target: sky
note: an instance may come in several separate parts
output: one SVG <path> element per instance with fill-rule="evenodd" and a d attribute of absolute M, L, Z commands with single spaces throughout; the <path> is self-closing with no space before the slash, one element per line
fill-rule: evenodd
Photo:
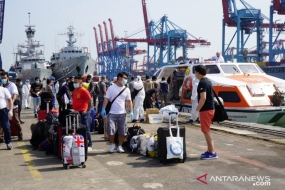
<path fill-rule="evenodd" d="M 103 21 L 107 21 L 110 38 L 110 31 L 108 18 L 112 18 L 114 28 L 115 36 L 124 37 L 126 31 L 130 34 L 144 28 L 144 24 L 141 0 L 6 0 L 5 8 L 4 27 L 3 37 L 0 49 L 4 69 L 8 69 L 15 61 L 15 57 L 13 54 L 16 50 L 17 45 L 25 43 L 26 37 L 24 25 L 29 24 L 28 13 L 31 12 L 31 24 L 36 25 L 36 30 L 35 39 L 44 44 L 44 53 L 46 60 L 50 60 L 52 53 L 57 51 L 66 45 L 67 37 L 58 35 L 59 33 L 66 32 L 66 28 L 71 24 L 76 30 L 74 31 L 85 35 L 81 37 L 77 37 L 77 46 L 84 46 L 88 47 L 93 59 L 97 59 L 97 54 L 93 26 L 97 27 L 98 32 L 98 24 L 103 25 Z M 188 50 L 188 57 L 193 58 L 201 58 L 205 59 L 214 56 L 217 51 L 221 51 L 222 47 L 222 21 L 223 15 L 222 4 L 222 0 L 146 0 L 149 20 L 159 20 L 162 16 L 167 15 L 169 20 L 184 29 L 189 33 L 198 38 L 202 38 L 207 40 L 212 43 L 210 47 L 198 47 L 193 50 Z M 247 0 L 247 2 L 257 9 L 261 9 L 262 13 L 269 17 L 269 8 L 271 0 Z M 235 30 L 231 27 L 226 34 L 227 42 L 231 39 Z M 247 44 L 249 48 L 255 46 L 255 41 L 252 37 Z M 146 49 L 147 45 L 144 43 L 138 43 L 138 49 Z M 142 32 L 132 37 L 141 38 L 145 38 L 145 32 Z M 281 19 L 284 23 L 285 17 L 277 16 L 273 19 Z M 140 63 L 142 60 L 142 56 L 135 57 Z M 242 5 L 237 1 L 238 8 L 242 8 Z M 269 41 L 267 34 L 264 40 Z"/>

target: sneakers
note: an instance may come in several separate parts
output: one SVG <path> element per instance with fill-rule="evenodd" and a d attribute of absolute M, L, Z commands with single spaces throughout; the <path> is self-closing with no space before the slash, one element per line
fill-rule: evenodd
<path fill-rule="evenodd" d="M 189 121 L 189 124 L 195 124 L 195 123 L 191 118 Z"/>
<path fill-rule="evenodd" d="M 8 150 L 12 150 L 13 148 L 10 142 L 8 145 L 7 143 L 7 148 Z"/>
<path fill-rule="evenodd" d="M 88 147 L 88 152 L 92 151 L 92 147 Z"/>
<path fill-rule="evenodd" d="M 138 120 L 134 119 L 133 118 L 132 123 L 136 123 L 137 121 Z"/>
<path fill-rule="evenodd" d="M 201 154 L 201 159 L 207 160 L 216 159 L 218 158 L 218 156 L 216 152 L 212 153 L 208 151 L 207 151 L 203 154 Z"/>
<path fill-rule="evenodd" d="M 117 151 L 119 153 L 124 153 L 125 152 L 122 147 L 123 146 L 118 146 Z"/>
<path fill-rule="evenodd" d="M 111 153 L 113 153 L 115 148 L 115 144 L 110 144 L 110 147 L 108 152 Z"/>

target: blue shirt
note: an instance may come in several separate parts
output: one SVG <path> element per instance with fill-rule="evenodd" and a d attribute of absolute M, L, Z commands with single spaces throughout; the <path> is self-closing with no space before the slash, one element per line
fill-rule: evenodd
<path fill-rule="evenodd" d="M 66 84 L 62 86 L 59 90 L 57 94 L 58 97 L 63 97 L 65 93 L 70 101 L 71 97 L 68 91 L 68 86 Z"/>

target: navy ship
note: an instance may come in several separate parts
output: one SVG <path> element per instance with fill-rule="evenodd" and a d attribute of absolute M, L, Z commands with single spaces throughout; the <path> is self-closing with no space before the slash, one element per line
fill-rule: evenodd
<path fill-rule="evenodd" d="M 68 36 L 67 47 L 63 47 L 60 51 L 59 53 L 53 53 L 52 57 L 51 58 L 51 64 L 52 74 L 55 78 L 57 80 L 68 78 L 68 77 L 80 75 L 85 76 L 89 74 L 93 75 L 92 74 L 98 70 L 95 67 L 95 61 L 88 52 L 88 48 L 86 47 L 77 47 L 73 45 L 77 42 L 74 38 L 75 33 L 73 32 L 74 28 L 71 26 L 68 27 L 68 32 L 62 35 L 66 35 Z"/>
<path fill-rule="evenodd" d="M 267 66 L 260 66 L 265 73 L 272 76 L 282 79 L 285 79 L 285 63 L 273 62 L 274 63 L 270 63 L 268 64 L 267 62 Z"/>
<path fill-rule="evenodd" d="M 26 81 L 24 80 L 29 79 L 33 84 L 35 76 L 36 77 L 38 77 L 43 81 L 51 76 L 52 72 L 50 68 L 49 62 L 45 60 L 45 58 L 43 54 L 43 50 L 40 50 L 39 47 L 44 46 L 38 41 L 34 40 L 34 37 L 36 30 L 34 29 L 35 25 L 26 25 L 24 26 L 28 28 L 25 30 L 27 38 L 26 44 L 19 44 L 17 48 L 16 57 L 16 62 L 10 69 L 11 71 L 15 71 L 16 72 L 18 77 L 23 79 L 21 80 Z M 19 55 L 19 59 L 18 61 L 18 57 Z"/>

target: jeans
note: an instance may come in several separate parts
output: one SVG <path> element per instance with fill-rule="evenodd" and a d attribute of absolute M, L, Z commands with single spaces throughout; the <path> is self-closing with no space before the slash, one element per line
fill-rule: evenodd
<path fill-rule="evenodd" d="M 41 103 L 40 97 L 33 97 L 33 104 L 34 110 L 34 114 L 37 114 L 37 110 Z"/>
<path fill-rule="evenodd" d="M 104 100 L 104 97 L 98 97 L 98 112 L 96 113 L 101 113 L 102 108 Z"/>
<path fill-rule="evenodd" d="M 80 113 L 81 119 L 81 124 L 85 125 L 86 127 L 87 135 L 88 143 L 88 147 L 92 147 L 91 135 L 90 131 L 90 127 L 89 123 L 90 125 L 89 119 L 90 113 L 88 112 L 89 113 L 85 114 Z"/>
<path fill-rule="evenodd" d="M 9 119 L 8 114 L 8 110 L 7 108 L 3 108 L 5 109 L 0 110 L 0 119 L 1 127 L 3 128 L 4 134 L 4 139 L 6 144 L 9 144 L 11 141 L 11 133 Z"/>
<path fill-rule="evenodd" d="M 52 98 L 52 107 L 55 107 L 56 101 L 56 99 L 54 98 Z"/>

